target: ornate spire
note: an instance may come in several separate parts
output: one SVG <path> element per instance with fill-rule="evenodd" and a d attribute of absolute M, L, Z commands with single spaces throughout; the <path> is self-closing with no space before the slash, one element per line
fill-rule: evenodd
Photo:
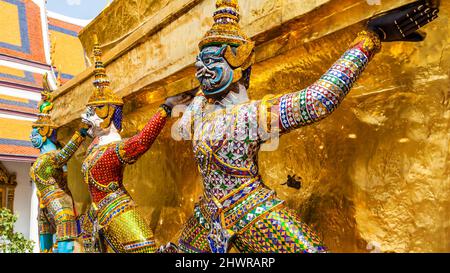
<path fill-rule="evenodd" d="M 56 127 L 56 126 L 51 119 L 50 115 L 50 111 L 53 110 L 53 100 L 52 91 L 49 84 L 48 79 L 48 74 L 43 74 L 43 90 L 41 93 L 41 101 L 38 106 L 39 111 L 38 118 L 31 126 L 35 128 L 39 128 L 39 132 L 43 138 L 50 137 Z"/>
<path fill-rule="evenodd" d="M 247 43 L 251 43 L 251 40 L 244 34 L 239 25 L 240 17 L 239 9 L 238 0 L 217 0 L 216 5 L 216 10 L 214 13 L 214 23 L 212 27 L 206 34 L 200 42 L 199 45 L 200 49 L 210 45 L 220 45 L 226 44 L 231 46 L 238 47 L 242 45 Z"/>
<path fill-rule="evenodd" d="M 44 74 L 43 79 L 43 90 L 41 93 L 41 101 L 38 108 L 41 114 L 49 114 L 49 113 L 53 108 L 53 100 L 52 91 L 50 87 L 50 85 L 48 81 L 48 74 Z"/>
<path fill-rule="evenodd" d="M 93 56 L 95 68 L 94 71 L 94 76 L 95 78 L 93 84 L 95 89 L 87 105 L 102 105 L 106 104 L 119 105 L 123 105 L 123 100 L 116 95 L 109 87 L 110 86 L 110 82 L 106 74 L 106 71 L 103 63 L 101 59 L 102 55 L 102 52 L 96 35 L 94 35 L 94 43 Z"/>
<path fill-rule="evenodd" d="M 235 69 L 235 76 L 234 81 L 238 80 L 242 77 L 242 72 L 251 66 L 255 61 L 254 44 L 242 30 L 239 25 L 240 17 L 238 0 L 217 0 L 216 5 L 216 10 L 214 13 L 214 23 L 212 27 L 201 40 L 199 44 L 200 50 L 208 46 L 220 46 L 227 45 L 228 47 L 224 56 L 227 61 L 233 69 Z M 238 48 L 232 51 L 231 47 Z"/>

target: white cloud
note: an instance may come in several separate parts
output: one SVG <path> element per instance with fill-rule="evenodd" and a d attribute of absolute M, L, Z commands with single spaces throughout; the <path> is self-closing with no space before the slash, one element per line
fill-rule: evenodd
<path fill-rule="evenodd" d="M 81 5 L 81 0 L 66 0 L 66 3 L 71 6 L 77 6 Z"/>

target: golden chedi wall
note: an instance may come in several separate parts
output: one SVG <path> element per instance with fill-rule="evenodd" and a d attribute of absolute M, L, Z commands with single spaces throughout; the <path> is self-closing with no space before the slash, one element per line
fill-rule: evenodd
<path fill-rule="evenodd" d="M 450 150 L 449 146 L 450 90 L 450 2 L 442 1 L 440 18 L 425 28 L 428 36 L 424 43 L 399 43 L 385 44 L 339 109 L 328 118 L 316 125 L 303 128 L 282 137 L 277 151 L 260 153 L 260 164 L 263 177 L 268 185 L 320 233 L 326 244 L 334 252 L 367 252 L 370 245 L 377 245 L 382 252 L 450 252 Z M 196 88 L 193 65 L 197 50 L 197 42 L 210 25 L 215 0 L 195 1 L 180 0 L 166 1 L 116 1 L 80 34 L 83 42 L 91 33 L 101 30 L 111 41 L 118 40 L 104 56 L 113 87 L 126 100 L 123 137 L 130 137 L 142 128 L 166 96 Z M 241 0 L 243 29 L 257 41 L 257 63 L 254 67 L 250 95 L 252 99 L 260 99 L 267 94 L 297 91 L 317 80 L 346 49 L 366 20 L 375 14 L 413 1 L 381 1 L 382 5 L 368 5 L 371 1 L 345 0 L 341 1 Z M 124 178 L 125 184 L 145 214 L 160 244 L 176 239 L 184 221 L 192 215 L 193 205 L 203 190 L 189 142 L 178 142 L 169 137 L 173 119 L 166 127 L 150 151 L 134 165 L 127 167 Z M 54 117 L 62 126 L 58 136 L 65 141 L 78 126 L 79 116 L 91 92 L 92 72 L 91 67 L 61 88 L 57 94 Z M 69 184 L 80 212 L 90 203 L 87 188 L 82 181 L 80 169 L 86 145 L 69 164 Z M 122 37 L 126 33 L 120 20 L 130 8 L 136 7 L 136 17 L 129 27 L 133 32 Z M 302 188 L 298 190 L 281 185 L 293 174 L 302 178 Z M 147 4 L 162 7 L 146 14 Z"/>

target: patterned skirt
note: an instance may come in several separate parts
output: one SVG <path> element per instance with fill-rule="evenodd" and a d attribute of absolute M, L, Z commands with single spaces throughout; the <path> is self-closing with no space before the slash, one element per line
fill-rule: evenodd
<path fill-rule="evenodd" d="M 39 234 L 52 234 L 56 233 L 56 241 L 58 242 L 77 239 L 79 234 L 76 221 L 76 215 L 72 199 L 69 193 L 66 192 L 55 186 L 51 186 L 39 193 L 39 199 L 40 207 L 38 219 L 39 219 Z"/>
<path fill-rule="evenodd" d="M 82 235 L 85 252 L 104 252 L 127 253 L 154 253 L 156 250 L 156 245 L 152 231 L 134 205 L 130 196 L 125 191 L 119 192 L 114 193 L 114 198 L 109 198 L 111 201 L 105 198 L 108 202 L 101 202 L 96 206 L 92 205 L 88 212 L 82 219 Z"/>
<path fill-rule="evenodd" d="M 204 197 L 195 205 L 194 216 L 186 223 L 179 241 L 179 251 L 190 253 L 204 253 L 208 252 L 223 253 L 228 252 L 232 242 L 240 252 L 265 253 L 309 253 L 326 252 L 324 245 L 317 235 L 304 223 L 296 213 L 285 207 L 283 201 L 277 198 L 275 192 L 267 188 L 257 179 L 246 184 L 228 196 L 220 200 Z"/>

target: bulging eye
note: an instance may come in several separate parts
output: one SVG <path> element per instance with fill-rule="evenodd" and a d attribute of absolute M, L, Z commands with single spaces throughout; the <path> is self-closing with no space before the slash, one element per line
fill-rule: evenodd
<path fill-rule="evenodd" d="M 89 107 L 86 112 L 86 116 L 88 117 L 92 117 L 94 115 L 95 111 L 92 107 Z"/>
<path fill-rule="evenodd" d="M 95 113 L 99 116 L 97 117 L 104 119 L 108 117 L 110 113 L 110 109 L 109 105 L 101 105 L 103 106 L 99 106 L 95 109 Z"/>
<path fill-rule="evenodd" d="M 213 64 L 213 60 L 208 58 L 209 59 L 207 59 L 203 62 L 207 65 L 211 64 L 212 62 Z"/>

